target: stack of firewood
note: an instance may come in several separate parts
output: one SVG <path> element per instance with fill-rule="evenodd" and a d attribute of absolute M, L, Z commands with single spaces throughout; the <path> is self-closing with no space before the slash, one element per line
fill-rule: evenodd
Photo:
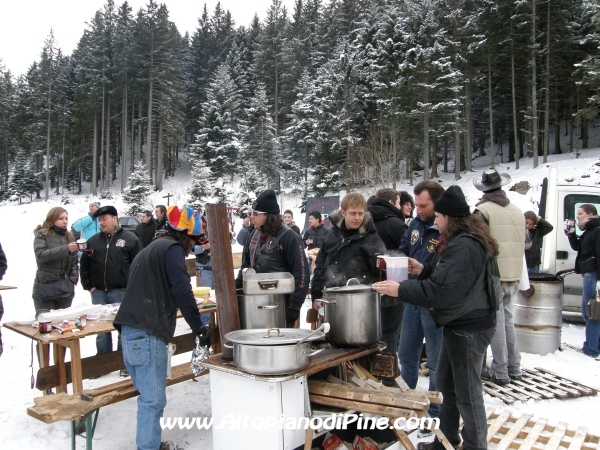
<path fill-rule="evenodd" d="M 410 390 L 401 377 L 395 379 L 400 388 L 393 388 L 385 386 L 367 370 L 356 362 L 348 362 L 345 370 L 347 382 L 336 377 L 330 376 L 327 381 L 317 381 L 309 380 L 308 387 L 311 402 L 317 404 L 386 417 L 392 422 L 397 418 L 426 417 L 430 403 L 442 404 L 442 394 L 437 392 Z M 405 448 L 410 449 L 414 448 L 404 431 L 394 429 L 395 434 Z M 452 448 L 441 431 L 433 429 L 433 431 L 441 442 L 448 448 Z"/>

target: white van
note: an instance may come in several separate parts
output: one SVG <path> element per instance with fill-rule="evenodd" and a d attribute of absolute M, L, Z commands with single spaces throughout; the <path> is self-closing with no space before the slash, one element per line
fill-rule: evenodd
<path fill-rule="evenodd" d="M 544 180 L 540 205 L 540 215 L 554 226 L 554 231 L 545 237 L 542 249 L 542 257 L 541 272 L 555 274 L 575 267 L 575 259 L 577 252 L 572 249 L 564 232 L 564 222 L 568 219 L 576 219 L 577 208 L 582 204 L 586 203 L 593 204 L 600 212 L 600 186 L 557 185 L 557 165 L 550 165 L 549 178 Z M 582 292 L 582 279 L 581 274 L 568 274 L 564 279 L 564 294 L 563 313 L 572 313 L 581 314 Z M 582 233 L 576 226 L 578 236 Z"/>

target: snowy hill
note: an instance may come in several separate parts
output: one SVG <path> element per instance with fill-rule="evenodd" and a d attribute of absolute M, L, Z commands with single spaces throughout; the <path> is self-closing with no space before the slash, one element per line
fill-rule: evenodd
<path fill-rule="evenodd" d="M 65 422 L 47 425 L 27 416 L 26 409 L 40 393 L 29 388 L 31 356 L 30 340 L 3 328 L 4 353 L 0 360 L 2 387 L 2 401 L 0 407 L 0 447 L 6 449 L 35 449 L 48 445 L 53 448 L 69 448 L 70 424 Z M 49 209 L 60 204 L 59 195 L 49 201 L 36 201 L 25 205 L 7 204 L 0 206 L 1 217 L 0 228 L 1 242 L 8 259 L 8 270 L 1 284 L 17 286 L 16 290 L 2 292 L 5 308 L 3 323 L 34 314 L 31 291 L 36 269 L 34 254 L 32 250 L 33 230 L 44 218 Z M 551 423 L 563 421 L 575 426 L 586 426 L 594 433 L 600 435 L 600 427 L 596 416 L 598 399 L 593 397 L 569 400 L 531 401 L 510 406 L 510 411 L 521 411 L 550 419 Z M 93 447 L 98 450 L 134 448 L 136 399 L 132 399 L 101 409 Z M 546 356 L 523 354 L 522 366 L 529 368 L 543 367 L 593 386 L 600 386 L 600 367 L 598 362 L 568 348 Z M 186 382 L 168 388 L 165 416 L 183 416 L 189 412 L 199 416 L 210 416 L 210 391 L 208 375 L 195 382 Z M 549 162 L 559 166 L 559 183 L 600 184 L 599 167 L 595 165 L 600 159 L 600 149 L 582 151 L 577 159 L 573 153 L 549 156 Z M 511 186 L 520 181 L 527 181 L 532 187 L 526 195 L 508 191 L 509 198 L 524 211 L 537 210 L 542 180 L 547 174 L 546 164 L 533 169 L 531 159 L 523 159 L 519 170 L 515 170 L 514 164 L 497 164 L 498 171 L 507 173 L 512 176 Z M 171 430 L 163 432 L 163 440 L 175 441 L 185 449 L 211 449 L 212 437 L 209 430 Z M 439 180 L 445 188 L 455 183 L 462 188 L 471 207 L 476 203 L 481 194 L 473 187 L 473 180 L 481 177 L 482 168 L 487 167 L 489 162 L 477 160 L 475 172 L 461 173 L 462 179 L 454 182 L 454 174 L 440 174 Z M 151 201 L 153 205 L 166 203 L 163 197 L 167 192 L 174 195 L 170 202 L 184 205 L 190 173 L 166 180 L 164 191 L 153 195 Z M 72 204 L 66 205 L 71 223 L 86 213 L 91 196 L 71 196 Z M 579 347 L 584 338 L 583 326 L 564 324 L 562 340 Z M 283 197 L 282 209 L 292 209 L 297 224 L 303 224 L 304 215 L 300 213 L 300 199 L 296 197 Z M 95 380 L 86 380 L 83 387 L 92 388 L 118 380 L 118 374 L 114 373 Z M 82 339 L 82 357 L 95 354 L 94 339 Z M 89 294 L 77 285 L 74 303 L 91 303 Z M 111 201 L 102 200 L 102 204 L 113 204 L 120 212 L 126 209 L 118 195 Z M 500 409 L 507 408 L 501 402 L 486 395 L 485 404 Z M 404 181 L 397 184 L 397 189 L 412 192 L 412 187 Z M 37 370 L 37 361 L 33 358 L 34 374 Z M 186 362 L 180 355 L 176 363 Z M 426 378 L 419 381 L 425 388 Z M 236 232 L 242 222 L 238 219 Z M 180 324 L 180 332 L 187 326 Z M 234 251 L 241 250 L 236 243 Z M 364 191 L 367 196 L 373 192 Z"/>

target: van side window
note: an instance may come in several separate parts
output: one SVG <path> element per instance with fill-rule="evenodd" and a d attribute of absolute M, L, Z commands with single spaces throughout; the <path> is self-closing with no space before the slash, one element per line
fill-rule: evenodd
<path fill-rule="evenodd" d="M 586 203 L 593 204 L 600 212 L 600 196 L 596 195 L 588 194 L 570 194 L 565 196 L 564 203 L 564 207 L 562 223 L 563 222 L 568 219 L 576 220 L 576 213 L 579 206 Z M 576 226 L 576 235 L 581 235 L 582 231 Z"/>

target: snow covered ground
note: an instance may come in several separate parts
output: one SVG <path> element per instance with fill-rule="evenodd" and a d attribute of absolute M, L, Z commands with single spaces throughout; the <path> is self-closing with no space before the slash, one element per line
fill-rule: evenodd
<path fill-rule="evenodd" d="M 7 329 L 3 329 L 4 353 L 0 360 L 1 401 L 0 406 L 0 448 L 9 449 L 65 448 L 70 446 L 70 423 L 64 422 L 47 425 L 26 415 L 26 409 L 40 393 L 30 388 L 31 341 Z M 7 204 L 0 206 L 0 241 L 8 258 L 8 270 L 1 284 L 17 286 L 16 290 L 2 291 L 5 308 L 3 323 L 34 314 L 31 291 L 36 268 L 32 247 L 33 230 L 44 218 L 50 208 L 60 204 L 60 197 L 54 197 L 48 202 L 40 201 L 24 205 Z M 598 397 L 586 397 L 577 399 L 518 402 L 508 408 L 499 400 L 485 395 L 486 405 L 499 409 L 508 409 L 518 414 L 524 412 L 549 419 L 552 424 L 563 420 L 573 426 L 585 426 L 595 434 L 600 434 L 597 416 L 599 401 Z M 96 450 L 135 448 L 135 422 L 136 400 L 132 399 L 101 409 L 93 444 Z M 600 387 L 600 362 L 568 348 L 543 357 L 523 353 L 522 364 L 525 368 L 542 367 L 592 386 Z M 168 402 L 164 416 L 183 416 L 189 413 L 199 416 L 211 416 L 209 375 L 196 380 L 178 384 L 167 389 Z M 600 148 L 581 152 L 578 160 L 573 153 L 549 157 L 549 162 L 559 166 L 559 181 L 573 178 L 573 184 L 600 184 L 599 167 L 595 165 L 600 159 Z M 532 169 L 532 159 L 523 159 L 519 170 L 515 170 L 514 164 L 497 164 L 497 170 L 511 174 L 513 184 L 520 181 L 528 181 L 533 188 L 525 195 L 509 192 L 509 198 L 523 210 L 537 210 L 542 180 L 547 175 L 547 168 L 542 164 L 536 169 Z M 212 448 L 212 437 L 210 431 L 186 430 L 163 431 L 163 440 L 172 440 L 187 450 Z M 461 174 L 462 179 L 454 183 L 453 174 L 439 174 L 445 188 L 455 183 L 462 187 L 470 204 L 474 206 L 481 194 L 472 185 L 473 178 L 480 178 L 482 169 L 490 162 L 487 156 L 485 161 L 476 161 L 476 172 Z M 175 200 L 182 207 L 189 174 L 168 179 L 163 192 L 154 194 L 152 205 L 164 203 L 162 196 L 169 192 L 176 195 Z M 71 196 L 72 204 L 66 205 L 71 223 L 86 213 L 91 196 Z M 585 333 L 582 325 L 563 324 L 562 341 L 580 347 Z M 293 209 L 296 223 L 302 226 L 304 218 L 299 209 L 300 199 L 286 197 L 281 209 Z M 116 372 L 95 380 L 85 380 L 84 387 L 91 388 L 119 380 Z M 94 339 L 82 339 L 82 357 L 95 354 Z M 74 303 L 91 303 L 89 294 L 77 285 Z M 114 204 L 120 212 L 126 210 L 117 195 L 115 201 L 103 201 L 103 204 Z M 401 182 L 396 189 L 412 192 L 412 187 Z M 184 355 L 178 355 L 173 363 L 182 363 L 188 358 Z M 428 379 L 422 378 L 419 386 L 426 388 Z M 179 333 L 188 327 L 180 320 Z M 35 356 L 33 362 L 35 374 L 38 368 Z M 234 251 L 241 250 L 236 243 Z M 78 448 L 85 448 L 80 441 Z"/>

